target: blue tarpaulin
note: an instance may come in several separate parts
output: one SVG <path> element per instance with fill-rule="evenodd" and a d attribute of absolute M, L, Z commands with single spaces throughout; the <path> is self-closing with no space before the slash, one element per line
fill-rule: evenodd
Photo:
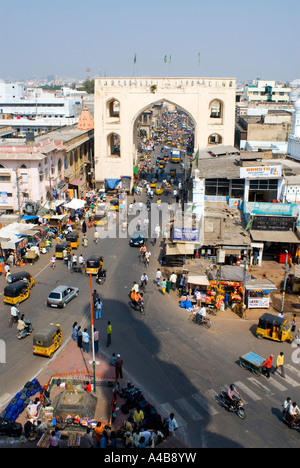
<path fill-rule="evenodd" d="M 119 179 L 105 179 L 105 181 L 107 188 L 111 189 L 115 189 L 120 182 L 121 182 L 121 181 L 120 177 Z"/>

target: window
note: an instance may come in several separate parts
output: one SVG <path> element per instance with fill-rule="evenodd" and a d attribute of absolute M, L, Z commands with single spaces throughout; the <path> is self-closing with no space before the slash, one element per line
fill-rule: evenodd
<path fill-rule="evenodd" d="M 210 196 L 229 196 L 229 185 L 230 181 L 227 179 L 207 179 L 205 182 L 205 195 Z"/>
<path fill-rule="evenodd" d="M 218 100 L 213 100 L 210 104 L 210 118 L 221 118 L 222 116 L 222 103 Z"/>
<path fill-rule="evenodd" d="M 244 196 L 244 183 L 245 185 L 244 179 L 235 179 L 231 180 L 231 198 L 243 198 Z"/>
<path fill-rule="evenodd" d="M 208 144 L 211 145 L 221 144 L 222 142 L 222 137 L 218 134 L 213 134 L 209 136 L 208 140 Z"/>
<path fill-rule="evenodd" d="M 0 182 L 11 182 L 11 175 L 9 174 L 0 174 Z"/>

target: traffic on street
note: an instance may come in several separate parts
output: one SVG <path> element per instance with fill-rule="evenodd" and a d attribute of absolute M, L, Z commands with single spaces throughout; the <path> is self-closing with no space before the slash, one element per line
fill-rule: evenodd
<path fill-rule="evenodd" d="M 211 307 L 195 296 L 189 305 L 190 294 L 184 295 L 184 267 L 188 254 L 183 254 L 184 264 L 178 263 L 179 256 L 166 255 L 172 239 L 175 218 L 182 215 L 190 209 L 189 196 L 192 186 L 190 171 L 194 150 L 193 121 L 179 109 L 161 112 L 152 130 L 140 129 L 138 136 L 138 156 L 134 181 L 129 191 L 120 186 L 100 191 L 92 190 L 70 207 L 57 203 L 58 209 L 48 222 L 39 226 L 42 237 L 37 262 L 33 261 L 23 252 L 21 258 L 7 259 L 0 278 L 2 305 L 0 317 L 0 337 L 2 348 L 0 371 L 0 408 L 2 412 L 20 388 L 47 367 L 49 361 L 64 351 L 66 344 L 71 340 L 74 322 L 89 336 L 89 346 L 82 351 L 88 361 L 93 359 L 93 326 L 99 331 L 99 347 L 96 359 L 109 360 L 112 353 L 120 354 L 124 360 L 123 369 L 126 380 L 141 388 L 164 418 L 174 413 L 177 426 L 175 436 L 190 448 L 239 447 L 299 447 L 299 410 L 296 401 L 300 405 L 300 380 L 299 355 L 294 333 L 288 340 L 259 339 L 256 334 L 258 319 L 244 319 L 229 309 L 222 310 Z M 107 338 L 107 321 L 111 324 L 110 342 Z M 51 338 L 50 343 L 42 340 L 47 332 Z"/>

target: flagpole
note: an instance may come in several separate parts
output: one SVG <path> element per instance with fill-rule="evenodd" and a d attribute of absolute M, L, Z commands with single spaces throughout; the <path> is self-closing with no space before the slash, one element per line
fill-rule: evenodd
<path fill-rule="evenodd" d="M 96 385 L 95 366 L 95 355 L 94 336 L 94 328 L 93 309 L 93 305 L 92 286 L 92 275 L 90 273 L 90 294 L 91 308 L 90 306 L 91 312 L 92 338 L 92 347 L 93 365 L 93 370 L 94 388 L 94 393 L 96 393 Z"/>

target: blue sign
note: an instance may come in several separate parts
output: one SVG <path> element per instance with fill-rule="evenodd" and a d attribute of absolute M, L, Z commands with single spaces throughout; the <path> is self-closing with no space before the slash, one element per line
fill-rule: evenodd
<path fill-rule="evenodd" d="M 200 243 L 200 231 L 199 229 L 185 228 L 178 228 L 174 227 L 174 230 L 173 241 L 182 242 Z"/>

